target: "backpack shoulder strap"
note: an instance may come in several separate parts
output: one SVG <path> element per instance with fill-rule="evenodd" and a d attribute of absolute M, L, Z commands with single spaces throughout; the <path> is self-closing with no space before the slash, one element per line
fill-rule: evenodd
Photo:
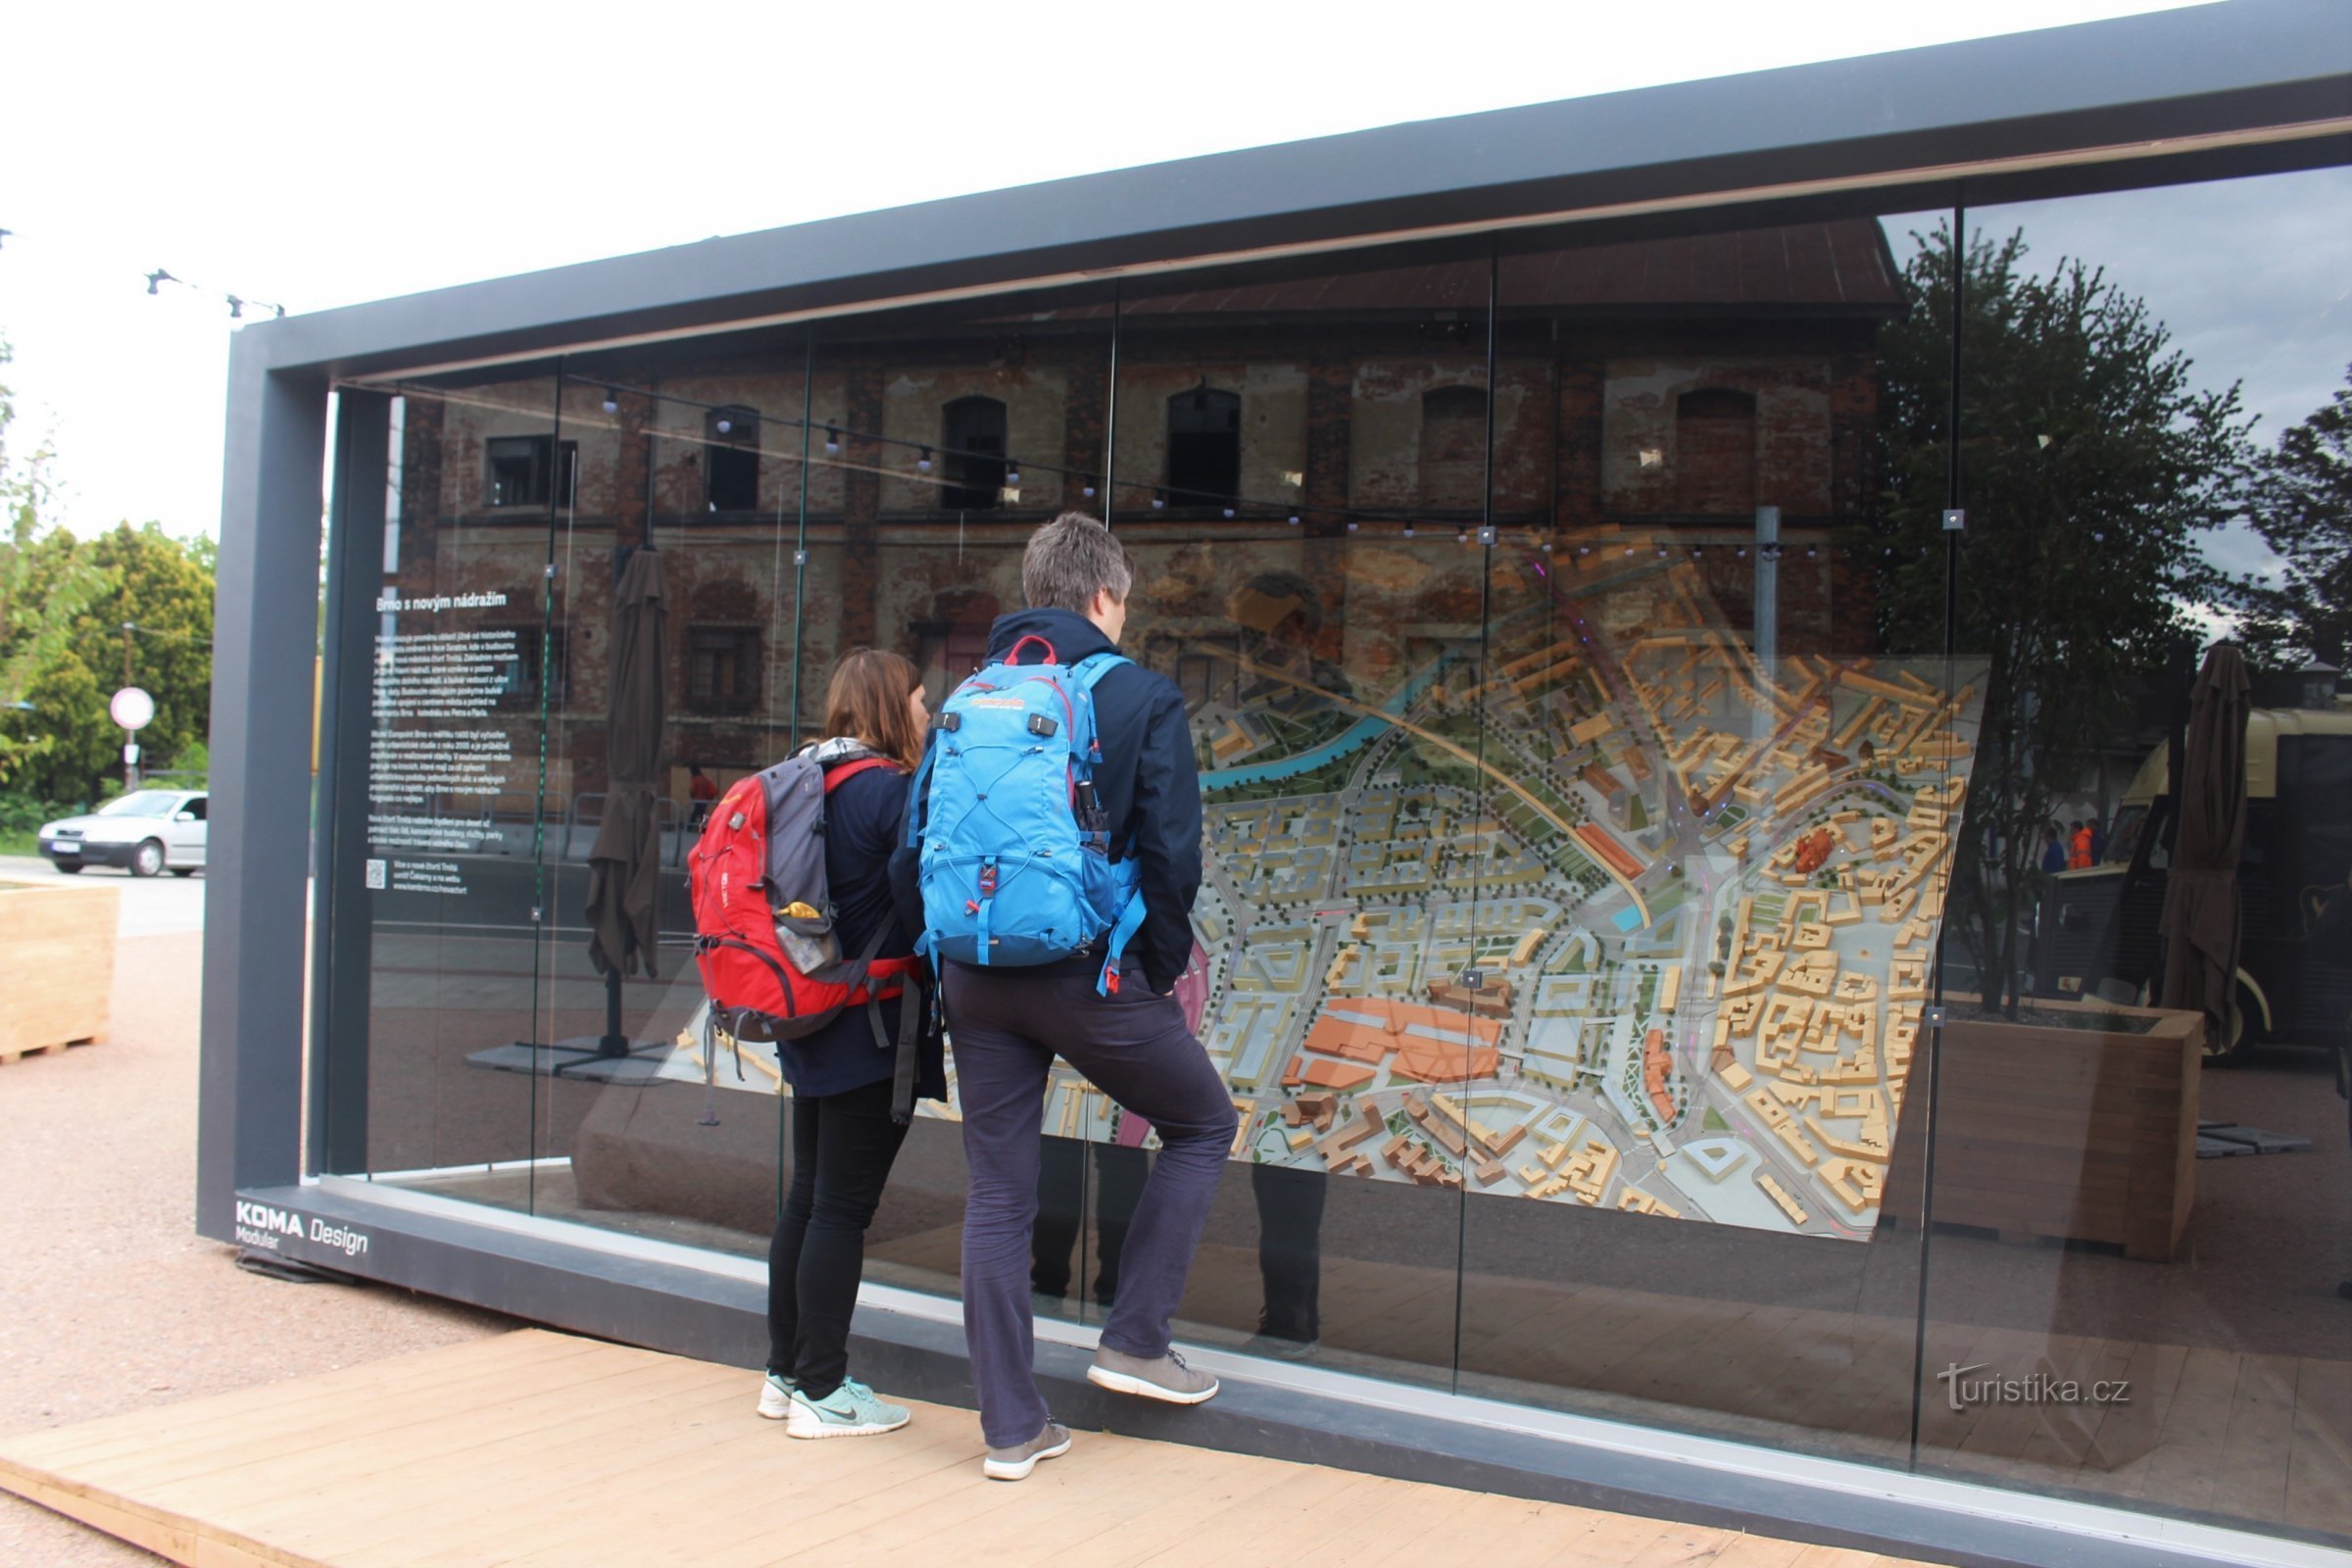
<path fill-rule="evenodd" d="M 939 745 L 937 724 L 927 736 L 922 758 L 911 782 L 905 819 L 906 827 L 904 847 L 911 851 L 918 847 L 928 814 L 928 792 Z"/>
<path fill-rule="evenodd" d="M 828 795 L 853 776 L 878 768 L 895 768 L 896 764 L 889 759 L 877 756 L 867 756 L 838 764 L 826 770 L 823 776 L 823 790 Z"/>
<path fill-rule="evenodd" d="M 1095 686 L 1113 668 L 1133 663 L 1132 660 L 1121 654 L 1106 651 L 1086 657 L 1072 668 L 1079 688 L 1091 694 Z"/>

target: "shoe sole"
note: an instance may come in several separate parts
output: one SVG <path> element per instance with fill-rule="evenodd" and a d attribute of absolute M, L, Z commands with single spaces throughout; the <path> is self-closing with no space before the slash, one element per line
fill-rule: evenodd
<path fill-rule="evenodd" d="M 844 1425 L 793 1423 L 788 1420 L 786 1431 L 788 1438 L 809 1440 L 885 1435 L 907 1426 L 909 1418 L 887 1424 L 866 1423 Z"/>
<path fill-rule="evenodd" d="M 1002 1481 L 1019 1481 L 1027 1478 L 1039 1461 L 1060 1456 L 1069 1450 L 1073 1440 L 1066 1436 L 1060 1443 L 1051 1447 L 1034 1452 L 1024 1460 L 1016 1462 L 1001 1461 L 992 1458 L 984 1459 L 984 1474 L 988 1479 Z"/>
<path fill-rule="evenodd" d="M 1133 1375 L 1110 1371 L 1098 1365 L 1089 1367 L 1087 1377 L 1090 1382 L 1111 1391 L 1181 1405 L 1194 1405 L 1206 1401 L 1219 1392 L 1221 1385 L 1213 1379 L 1205 1390 L 1194 1393 L 1176 1391 Z"/>

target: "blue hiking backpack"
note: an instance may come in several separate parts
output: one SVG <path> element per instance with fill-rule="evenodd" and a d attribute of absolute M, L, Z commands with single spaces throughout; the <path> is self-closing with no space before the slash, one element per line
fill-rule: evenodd
<path fill-rule="evenodd" d="M 1030 635 L 958 686 L 942 704 L 914 788 L 906 845 L 920 846 L 919 876 L 926 929 L 918 948 L 936 963 L 948 959 L 983 966 L 1035 966 L 1075 956 L 1108 933 L 1105 964 L 1096 986 L 1100 995 L 1118 991 L 1118 958 L 1144 918 L 1139 869 L 1133 856 L 1110 861 L 1110 826 L 1092 778 L 1102 757 L 1091 693 L 1104 674 L 1129 661 L 1113 653 L 1097 654 L 1065 667 L 1048 640 Z M 1045 648 L 1047 662 L 1025 665 L 1013 662 L 1030 642 Z"/>

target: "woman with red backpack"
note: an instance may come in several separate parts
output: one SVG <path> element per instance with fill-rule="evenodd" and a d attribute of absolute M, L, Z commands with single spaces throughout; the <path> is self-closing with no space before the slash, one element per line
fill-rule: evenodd
<path fill-rule="evenodd" d="M 875 1436 L 906 1425 L 909 1413 L 847 1375 L 847 1341 L 862 1268 L 863 1241 L 907 1128 L 893 1112 L 897 1055 L 876 1044 L 898 1036 L 901 1007 L 924 1005 L 912 987 L 880 1003 L 879 1019 L 863 1005 L 847 1006 L 816 1032 L 776 1042 L 780 1068 L 791 1084 L 792 1177 L 768 1254 L 770 1349 L 759 1415 L 785 1421 L 791 1438 Z M 895 914 L 887 867 L 901 828 L 910 774 L 919 760 L 928 722 L 924 692 L 914 666 L 894 652 L 861 649 L 847 656 L 834 672 L 826 694 L 825 739 L 810 750 L 829 776 L 823 801 L 824 863 L 839 953 L 887 959 L 912 956 L 915 939 Z M 941 1040 L 926 1028 L 916 1053 L 913 1088 L 921 1097 L 944 1101 L 946 1089 Z"/>

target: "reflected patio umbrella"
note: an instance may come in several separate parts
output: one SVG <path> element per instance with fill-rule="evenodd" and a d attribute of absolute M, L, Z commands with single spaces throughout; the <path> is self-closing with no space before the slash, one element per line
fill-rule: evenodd
<path fill-rule="evenodd" d="M 608 786 L 603 813 L 590 855 L 586 916 L 590 927 L 589 957 L 607 982 L 607 1030 L 598 1044 L 600 1057 L 626 1056 L 631 1049 L 619 1026 L 621 977 L 636 972 L 659 977 L 658 886 L 661 859 L 660 788 L 656 781 L 661 764 L 664 717 L 665 617 L 663 559 L 650 546 L 630 554 L 615 585 L 607 721 Z"/>
<path fill-rule="evenodd" d="M 2163 1007 L 2203 1009 L 2208 1019 L 2208 1050 L 2226 1049 L 2230 1040 L 2240 945 L 2238 868 L 2243 848 L 2246 818 L 2245 735 L 2250 700 L 2244 657 L 2234 645 L 2220 644 L 2209 653 L 2191 690 L 2191 710 L 2181 777 L 2173 781 L 2179 824 L 2168 876 L 2161 927 L 2164 944 Z"/>

